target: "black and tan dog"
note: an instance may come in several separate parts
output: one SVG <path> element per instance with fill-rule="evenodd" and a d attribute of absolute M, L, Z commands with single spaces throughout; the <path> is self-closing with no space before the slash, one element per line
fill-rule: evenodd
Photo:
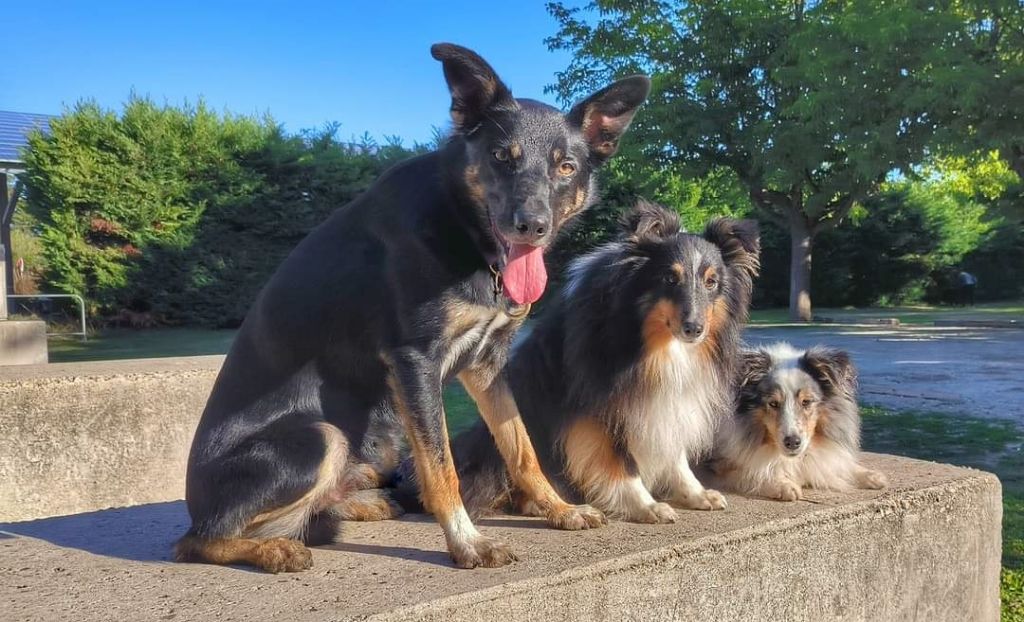
<path fill-rule="evenodd" d="M 587 502 L 615 517 L 636 522 L 672 522 L 677 516 L 672 506 L 701 510 L 724 509 L 725 497 L 703 487 L 691 470 L 692 461 L 710 451 L 716 424 L 731 413 L 742 328 L 747 315 L 754 276 L 759 268 L 759 238 L 755 222 L 718 218 L 701 234 L 684 233 L 675 214 L 643 201 L 626 216 L 620 238 L 573 262 L 564 290 L 511 355 L 506 372 L 522 417 L 539 453 L 543 470 L 551 475 L 557 489 L 568 498 Z M 474 515 L 500 509 L 510 504 L 531 515 L 539 510 L 518 483 L 508 477 L 498 451 L 484 427 L 478 425 L 452 441 L 465 502 Z"/>
<path fill-rule="evenodd" d="M 312 557 L 302 541 L 333 537 L 338 520 L 386 518 L 395 512 L 376 487 L 396 468 L 403 431 L 416 458 L 422 501 L 440 521 L 452 557 L 459 567 L 500 566 L 515 558 L 509 547 L 479 534 L 464 509 L 446 432 L 441 386 L 457 376 L 477 403 L 516 484 L 558 529 L 583 529 L 604 524 L 604 515 L 590 507 L 568 505 L 545 479 L 501 371 L 511 339 L 529 307 L 546 289 L 543 253 L 562 225 L 596 200 L 595 169 L 610 156 L 650 87 L 645 76 L 628 77 L 592 95 L 565 115 L 539 102 L 514 98 L 489 65 L 472 50 L 441 43 L 430 51 L 442 63 L 452 99 L 453 137 L 438 151 L 408 160 L 387 171 L 366 193 L 337 211 L 292 252 L 255 301 L 225 361 L 195 435 L 187 473 L 187 503 L 193 525 L 175 547 L 178 561 L 251 564 L 273 572 L 308 569 Z"/>

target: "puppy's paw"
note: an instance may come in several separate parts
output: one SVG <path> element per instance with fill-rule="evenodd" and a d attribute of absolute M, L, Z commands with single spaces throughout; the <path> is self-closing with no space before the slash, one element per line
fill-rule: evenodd
<path fill-rule="evenodd" d="M 789 480 L 783 480 L 777 484 L 774 493 L 774 497 L 779 500 L 789 502 L 800 500 L 802 497 L 802 488 L 794 482 Z"/>
<path fill-rule="evenodd" d="M 302 543 L 296 540 L 285 538 L 274 538 L 262 542 L 256 552 L 256 565 L 268 572 L 276 574 L 282 572 L 295 572 L 310 569 L 313 564 L 312 555 L 309 549 Z"/>
<path fill-rule="evenodd" d="M 567 505 L 551 510 L 547 516 L 547 522 L 553 528 L 565 530 L 580 530 L 600 527 L 607 524 L 608 520 L 602 512 L 588 505 L 581 505 L 575 506 Z"/>
<path fill-rule="evenodd" d="M 656 524 L 662 524 L 675 523 L 678 518 L 677 514 L 671 506 L 665 503 L 657 502 L 646 508 L 637 518 L 637 522 Z"/>
<path fill-rule="evenodd" d="M 453 560 L 458 567 L 468 569 L 479 567 L 485 567 L 492 568 L 506 565 L 518 559 L 509 546 L 497 540 L 483 536 L 477 536 L 457 543 L 449 543 L 449 551 Z"/>
<path fill-rule="evenodd" d="M 861 488 L 872 489 L 876 490 L 886 488 L 888 485 L 888 479 L 884 474 L 878 471 L 870 470 L 865 470 L 858 474 L 858 483 Z"/>
<path fill-rule="evenodd" d="M 722 510 L 727 507 L 727 503 L 724 497 L 720 492 L 710 489 L 704 489 L 693 494 L 679 499 L 679 504 L 688 509 L 705 511 Z"/>

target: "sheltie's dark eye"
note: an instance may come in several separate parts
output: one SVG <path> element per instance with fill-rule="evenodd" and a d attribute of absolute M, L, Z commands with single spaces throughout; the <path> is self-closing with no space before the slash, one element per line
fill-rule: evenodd
<path fill-rule="evenodd" d="M 807 398 L 806 398 L 801 401 L 801 404 L 804 408 L 808 408 L 815 403 L 813 399 Z"/>
<path fill-rule="evenodd" d="M 509 158 L 509 153 L 507 149 L 499 148 L 492 151 L 492 154 L 495 159 L 500 162 L 507 162 Z"/>
<path fill-rule="evenodd" d="M 713 290 L 718 287 L 719 281 L 713 277 L 710 277 L 705 280 L 705 287 L 709 290 Z"/>
<path fill-rule="evenodd" d="M 777 409 L 781 406 L 780 405 L 779 401 L 772 399 L 774 400 L 772 400 L 768 402 L 768 406 L 773 409 Z"/>
<path fill-rule="evenodd" d="M 674 286 L 679 283 L 679 279 L 677 274 L 673 273 L 670 273 L 664 276 L 664 282 L 670 286 Z"/>

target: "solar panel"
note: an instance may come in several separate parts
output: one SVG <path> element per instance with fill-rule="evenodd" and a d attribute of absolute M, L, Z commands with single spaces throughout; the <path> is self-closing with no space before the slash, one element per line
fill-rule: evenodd
<path fill-rule="evenodd" d="M 27 144 L 27 133 L 36 128 L 48 132 L 50 115 L 4 111 L 0 111 L 0 162 L 19 162 L 23 160 L 20 152 Z"/>

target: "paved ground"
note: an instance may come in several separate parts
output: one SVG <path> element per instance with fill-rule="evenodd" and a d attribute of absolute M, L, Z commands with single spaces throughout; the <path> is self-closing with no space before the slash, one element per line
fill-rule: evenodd
<path fill-rule="evenodd" d="M 982 417 L 1008 418 L 1024 424 L 1024 330 L 989 328 L 807 326 L 803 327 L 768 327 L 750 326 L 745 339 L 752 344 L 787 341 L 799 346 L 824 344 L 845 349 L 851 353 L 860 370 L 862 400 L 867 403 L 896 408 L 970 414 Z"/>

